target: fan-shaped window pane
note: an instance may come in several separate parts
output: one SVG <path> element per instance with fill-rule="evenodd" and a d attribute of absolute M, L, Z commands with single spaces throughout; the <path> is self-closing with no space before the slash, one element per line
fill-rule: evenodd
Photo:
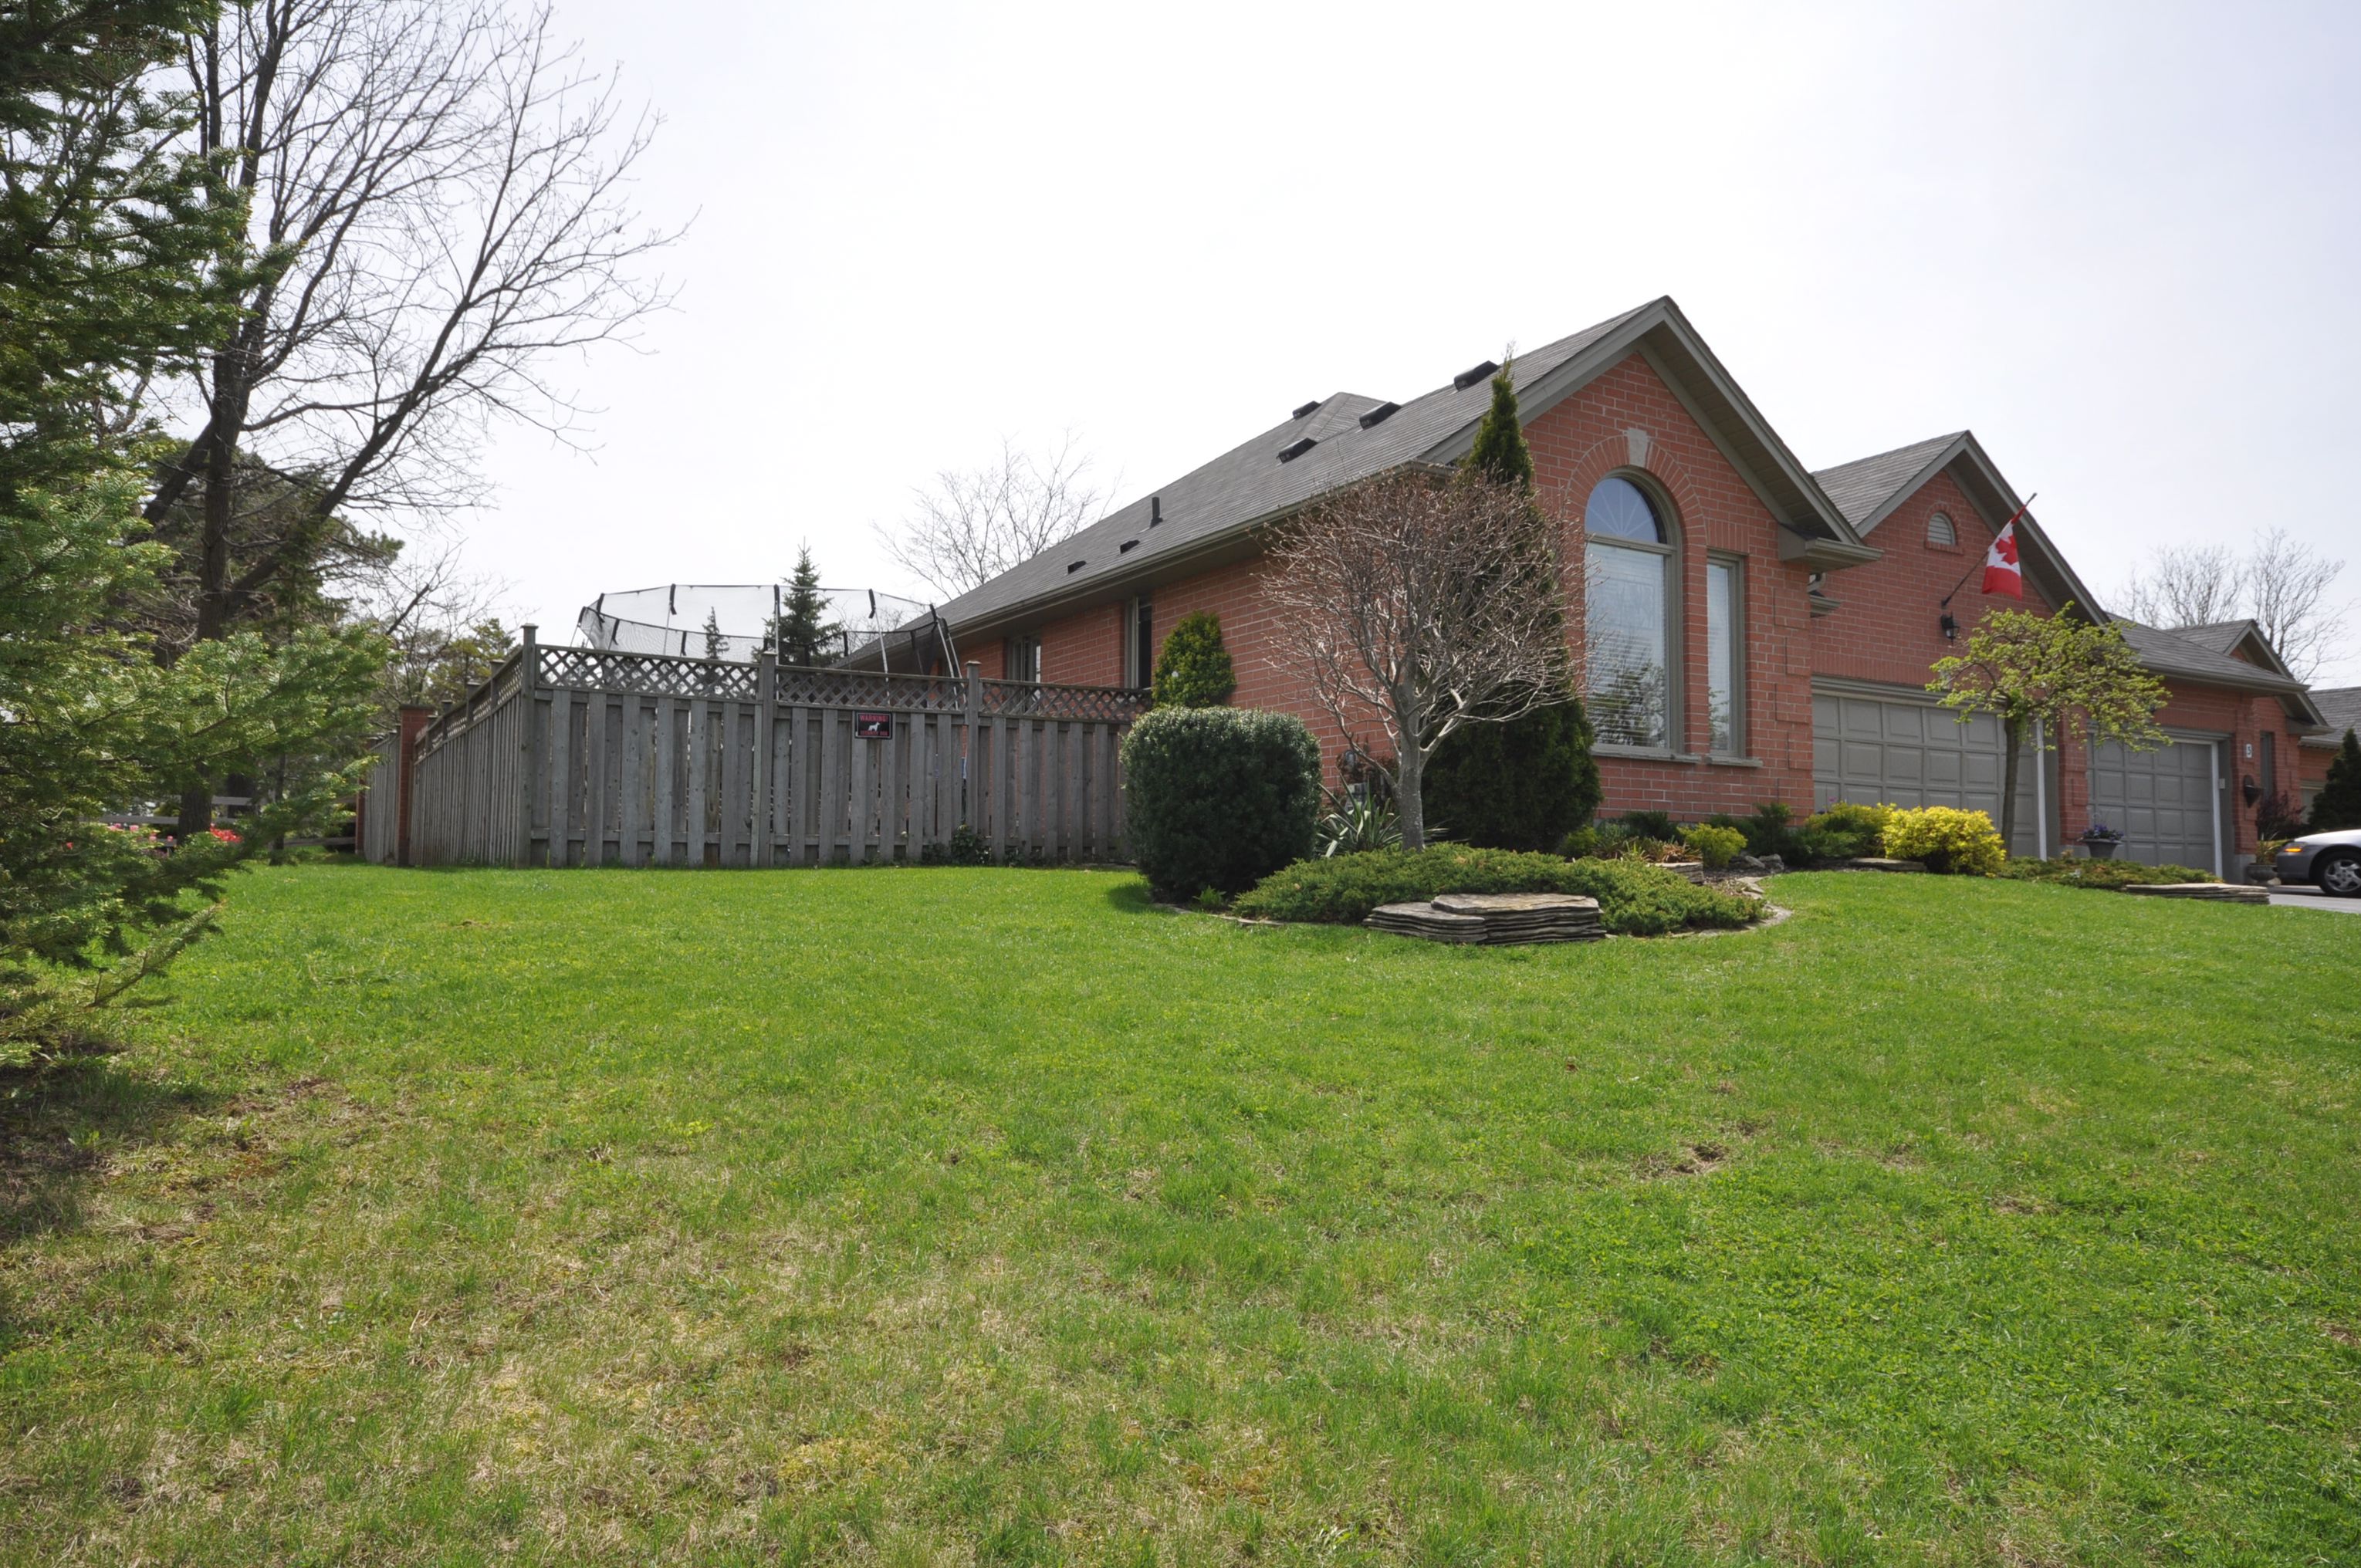
<path fill-rule="evenodd" d="M 1664 532 L 1654 509 L 1642 490 L 1627 479 L 1611 477 L 1601 481 L 1591 493 L 1586 505 L 1584 521 L 1587 532 L 1594 537 L 1621 538 L 1654 543 L 1665 543 Z"/>
<path fill-rule="evenodd" d="M 1938 512 L 1930 517 L 1927 530 L 1927 542 L 1931 544 L 1949 547 L 1957 544 L 1957 533 L 1953 521 L 1945 514 Z"/>

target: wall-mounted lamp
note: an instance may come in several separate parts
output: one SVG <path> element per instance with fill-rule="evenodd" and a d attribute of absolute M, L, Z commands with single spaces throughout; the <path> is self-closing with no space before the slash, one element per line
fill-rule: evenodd
<path fill-rule="evenodd" d="M 1956 641 L 1959 633 L 1958 623 L 1954 616 L 1945 611 L 1940 618 L 1940 630 L 1943 636 L 1947 641 Z"/>
<path fill-rule="evenodd" d="M 2260 790 L 2252 775 L 2244 775 L 2242 782 L 2242 794 L 2246 804 L 2251 806 L 2257 803 L 2260 797 Z"/>

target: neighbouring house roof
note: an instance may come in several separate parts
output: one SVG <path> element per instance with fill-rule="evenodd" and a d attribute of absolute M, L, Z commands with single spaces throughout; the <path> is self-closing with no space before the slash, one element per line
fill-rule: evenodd
<path fill-rule="evenodd" d="M 2201 642 L 2221 653 L 2231 654 L 2248 636 L 2261 636 L 2257 622 L 2250 619 L 2180 626 L 2169 629 L 2178 637 Z"/>
<path fill-rule="evenodd" d="M 960 636 L 1016 628 L 1075 601 L 1100 598 L 1193 559 L 1213 560 L 1257 529 L 1325 493 L 1399 466 L 1450 463 L 1465 454 L 1490 401 L 1488 367 L 1398 405 L 1355 393 L 1334 393 L 939 609 Z M 1662 298 L 1514 357 L 1521 411 L 1530 421 L 1635 350 L 1646 356 L 1792 536 L 1795 554 L 1835 568 L 1875 558 L 1839 510 L 1757 411 L 1669 298 Z"/>
<path fill-rule="evenodd" d="M 2146 668 L 2157 674 L 2277 696 L 2291 717 L 2309 726 L 2324 722 L 2307 687 L 2290 675 L 2235 658 L 2211 646 L 2207 639 L 2148 626 L 2118 615 L 2112 618 Z"/>
<path fill-rule="evenodd" d="M 1864 541 L 1893 512 L 1938 474 L 1948 471 L 1994 533 L 2024 505 L 1970 430 L 1938 436 L 1816 472 L 1815 477 Z M 2029 510 L 2018 521 L 2020 561 L 2035 586 L 2051 604 L 2074 603 L 2097 620 L 2107 615 Z"/>
<path fill-rule="evenodd" d="M 2247 656 L 2244 661 L 2293 679 L 2294 674 L 2259 623 L 2252 618 L 2173 628 L 2175 634 L 2235 658 L 2242 649 Z"/>
<path fill-rule="evenodd" d="M 2314 688 L 2310 694 L 2326 726 L 2324 731 L 2301 738 L 2301 744 L 2332 750 L 2341 745 L 2343 737 L 2348 729 L 2361 730 L 2361 685 L 2340 688 Z"/>

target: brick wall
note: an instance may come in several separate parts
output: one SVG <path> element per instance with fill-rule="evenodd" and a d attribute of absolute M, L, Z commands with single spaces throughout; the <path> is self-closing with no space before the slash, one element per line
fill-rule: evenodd
<path fill-rule="evenodd" d="M 1949 609 L 1965 636 L 1993 608 L 2048 613 L 2055 609 L 2028 580 L 2023 600 L 1982 593 L 1982 564 L 1994 533 L 1948 473 L 1938 474 L 1874 529 L 1867 541 L 1883 552 L 1880 560 L 1829 576 L 1823 591 L 1842 608 L 1813 623 L 1811 632 L 1813 670 L 1823 675 L 1923 688 L 1935 661 L 1957 650 L 1940 633 L 1943 597 L 1952 595 Z M 1927 543 L 1928 521 L 1938 512 L 1951 520 L 1958 543 L 1946 547 Z"/>
<path fill-rule="evenodd" d="M 1685 608 L 1679 641 L 1680 725 L 1675 751 L 1697 761 L 1667 762 L 1601 755 L 1604 814 L 1658 807 L 1689 817 L 1777 800 L 1809 810 L 1812 764 L 1808 569 L 1779 560 L 1777 521 L 1645 360 L 1635 354 L 1611 367 L 1587 387 L 1533 420 L 1527 428 L 1539 489 L 1550 510 L 1568 525 L 1565 559 L 1577 573 L 1582 557 L 1581 509 L 1598 481 L 1620 471 L 1642 473 L 1669 507 L 1678 551 L 1679 597 Z M 1707 761 L 1705 574 L 1708 551 L 1741 560 L 1746 752 L 1756 767 Z"/>

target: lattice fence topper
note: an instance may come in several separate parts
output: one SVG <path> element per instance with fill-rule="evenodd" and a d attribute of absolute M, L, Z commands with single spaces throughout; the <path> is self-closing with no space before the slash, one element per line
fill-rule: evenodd
<path fill-rule="evenodd" d="M 1047 718 L 1126 721 L 1136 718 L 1151 706 L 1151 694 L 1144 690 L 994 681 L 983 683 L 982 712 L 986 715 L 1038 717 Z"/>
<path fill-rule="evenodd" d="M 695 698 L 752 700 L 760 695 L 756 667 L 741 663 L 646 654 L 620 653 L 596 650 L 542 646 L 538 685 Z"/>
<path fill-rule="evenodd" d="M 802 706 L 840 706 L 943 712 L 962 712 L 966 700 L 965 682 L 959 679 L 840 670 L 782 667 L 776 672 L 774 691 L 779 703 Z"/>

